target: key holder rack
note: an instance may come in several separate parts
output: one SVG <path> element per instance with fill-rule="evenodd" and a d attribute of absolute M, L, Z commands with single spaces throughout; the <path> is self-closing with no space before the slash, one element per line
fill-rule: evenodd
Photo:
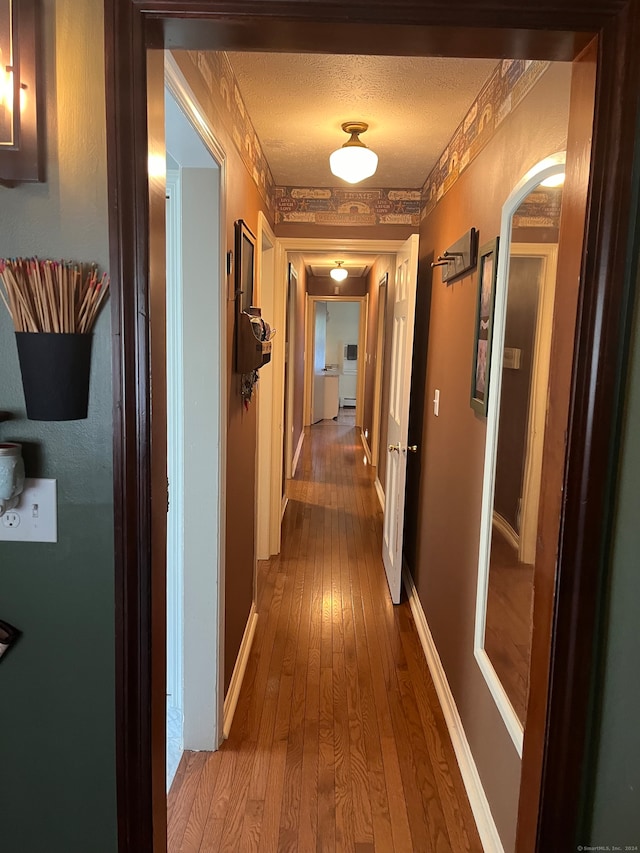
<path fill-rule="evenodd" d="M 240 313 L 238 319 L 237 371 L 244 374 L 260 369 L 271 360 L 272 342 L 276 329 L 272 329 L 268 323 L 262 319 L 260 309 L 252 306 L 248 311 Z"/>

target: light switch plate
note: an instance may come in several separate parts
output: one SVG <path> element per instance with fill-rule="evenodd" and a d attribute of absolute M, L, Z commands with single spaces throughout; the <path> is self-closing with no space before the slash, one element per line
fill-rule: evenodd
<path fill-rule="evenodd" d="M 0 541 L 57 542 L 57 481 L 53 479 L 47 479 L 25 478 L 23 491 L 18 506 L 6 512 L 0 519 Z"/>

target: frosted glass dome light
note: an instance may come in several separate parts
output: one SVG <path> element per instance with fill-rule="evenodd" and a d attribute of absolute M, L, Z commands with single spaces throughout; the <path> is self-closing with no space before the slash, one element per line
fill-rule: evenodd
<path fill-rule="evenodd" d="M 342 129 L 347 133 L 351 134 L 350 139 L 340 148 L 334 151 L 329 157 L 331 173 L 349 183 L 354 184 L 372 176 L 376 171 L 379 157 L 359 139 L 359 135 L 367 130 L 368 126 L 365 122 L 347 122 L 342 124 Z"/>
<path fill-rule="evenodd" d="M 348 275 L 348 271 L 341 266 L 344 262 L 340 261 L 336 261 L 336 267 L 330 270 L 330 274 L 331 278 L 337 282 L 341 282 L 345 280 Z"/>

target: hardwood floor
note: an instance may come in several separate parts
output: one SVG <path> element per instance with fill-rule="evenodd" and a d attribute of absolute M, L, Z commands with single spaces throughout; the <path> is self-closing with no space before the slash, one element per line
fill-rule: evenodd
<path fill-rule="evenodd" d="M 518 552 L 495 527 L 492 534 L 485 635 L 485 649 L 520 721 L 525 724 L 528 695 L 531 647 L 533 623 L 533 599 L 534 565 L 518 562 Z"/>
<path fill-rule="evenodd" d="M 329 424 L 308 429 L 296 478 L 291 482 L 280 555 L 259 565 L 259 623 L 230 736 L 217 753 L 184 753 L 168 798 L 168 853 L 247 851 L 389 853 L 482 851 L 480 842 L 435 691 L 421 649 L 408 604 L 392 606 L 381 560 L 381 513 L 373 483 L 373 470 L 366 465 L 359 435 L 350 424 Z"/>

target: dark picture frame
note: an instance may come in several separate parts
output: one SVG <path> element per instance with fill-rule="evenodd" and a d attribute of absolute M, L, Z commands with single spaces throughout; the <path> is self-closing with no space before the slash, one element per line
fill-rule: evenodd
<path fill-rule="evenodd" d="M 253 304 L 255 269 L 256 238 L 244 221 L 240 219 L 235 222 L 235 294 L 238 312 L 248 311 Z"/>
<path fill-rule="evenodd" d="M 12 56 L 13 82 L 11 97 L 12 107 L 7 123 L 0 122 L 0 185 L 11 187 L 23 182 L 41 182 L 45 181 L 44 132 L 44 108 L 39 90 L 42 82 L 41 57 L 41 10 L 39 0 L 0 0 L 0 53 L 7 57 Z M 22 91 L 25 95 L 24 101 L 21 96 Z"/>
<path fill-rule="evenodd" d="M 478 255 L 478 293 L 476 307 L 471 384 L 471 407 L 481 416 L 486 417 L 488 399 L 496 285 L 499 237 L 481 246 Z"/>

